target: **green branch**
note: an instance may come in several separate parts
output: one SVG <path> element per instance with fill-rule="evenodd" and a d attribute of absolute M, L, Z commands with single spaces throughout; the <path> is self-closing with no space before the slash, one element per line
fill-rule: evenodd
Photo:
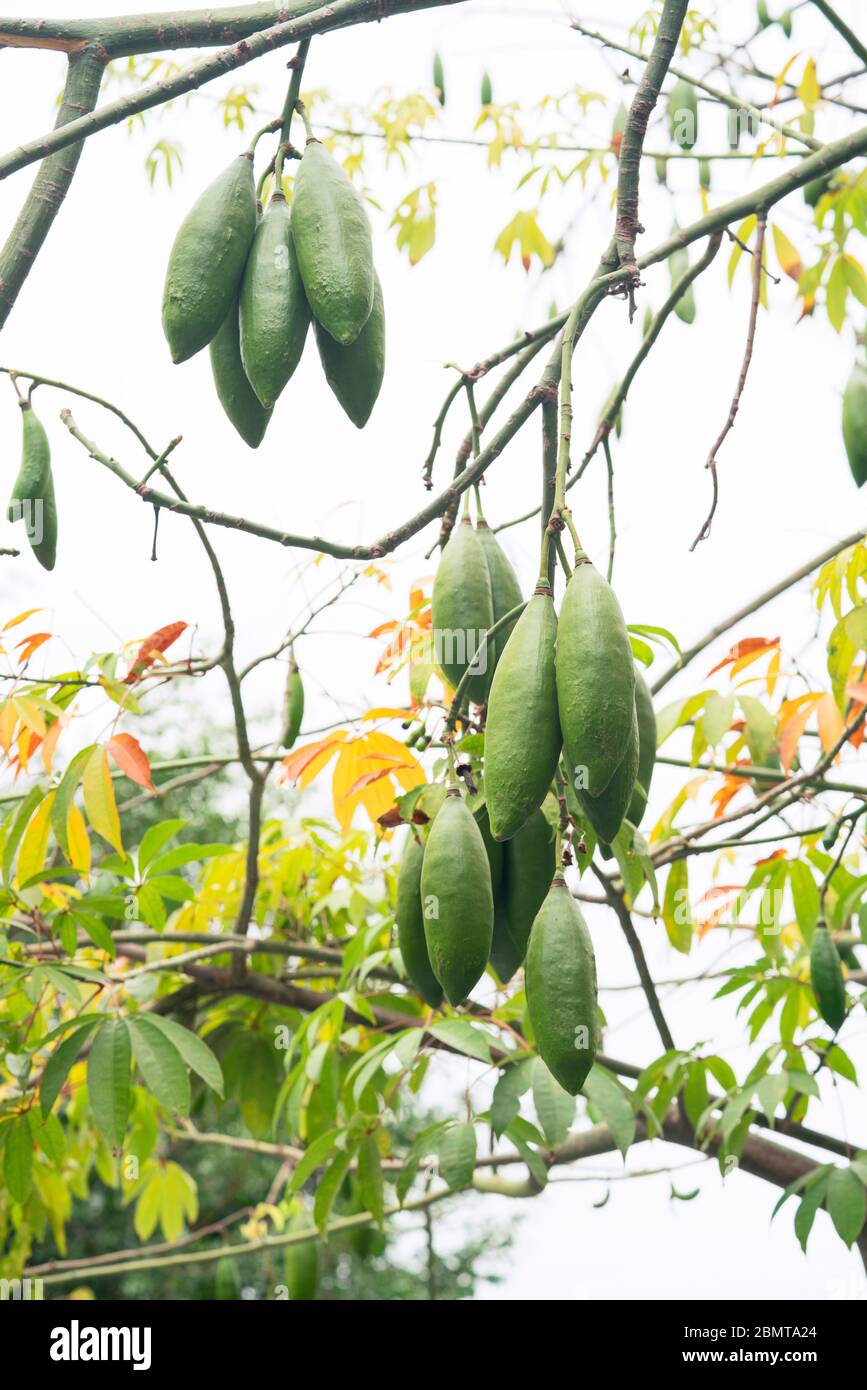
<path fill-rule="evenodd" d="M 814 7 L 820 11 L 823 15 L 844 39 L 861 62 L 867 67 L 867 46 L 855 33 L 830 4 L 826 3 L 825 0 L 813 0 Z"/>

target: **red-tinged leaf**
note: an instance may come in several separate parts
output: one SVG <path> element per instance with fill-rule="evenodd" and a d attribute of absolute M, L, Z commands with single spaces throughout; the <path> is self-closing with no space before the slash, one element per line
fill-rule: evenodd
<path fill-rule="evenodd" d="M 760 858 L 755 861 L 755 866 L 757 867 L 773 861 L 779 859 L 788 857 L 786 848 L 779 848 L 766 857 Z"/>
<path fill-rule="evenodd" d="M 838 744 L 844 733 L 845 728 L 844 721 L 833 695 L 828 693 L 821 698 L 817 705 L 817 717 L 819 737 L 823 751 L 827 754 Z"/>
<path fill-rule="evenodd" d="M 791 768 L 799 741 L 819 701 L 824 697 L 820 694 L 814 692 L 786 703 L 781 708 L 778 725 L 781 764 L 788 775 Z"/>
<path fill-rule="evenodd" d="M 57 742 L 64 726 L 64 720 L 58 718 L 49 728 L 41 746 L 40 752 L 42 761 L 46 774 L 51 774 L 54 754 Z"/>
<path fill-rule="evenodd" d="M 742 639 L 731 647 L 728 653 L 708 672 L 708 677 L 727 665 L 738 661 L 744 657 L 753 654 L 758 655 L 779 645 L 779 637 L 768 639 L 759 637 Z"/>
<path fill-rule="evenodd" d="M 378 818 L 377 823 L 385 829 L 394 829 L 405 822 L 397 805 L 394 805 L 386 812 Z"/>
<path fill-rule="evenodd" d="M 107 740 L 106 749 L 118 767 L 130 780 L 152 793 L 156 793 L 147 756 L 136 738 L 127 733 L 120 733 Z"/>
<path fill-rule="evenodd" d="M 19 660 L 22 664 L 28 661 L 37 649 L 52 637 L 52 633 L 35 633 L 25 638 L 16 644 L 16 649 L 22 648 L 19 656 Z"/>
<path fill-rule="evenodd" d="M 188 625 L 184 622 L 175 622 L 158 629 L 142 642 L 136 657 L 125 678 L 125 683 L 130 683 L 140 678 L 143 674 L 174 642 L 186 629 Z"/>
<path fill-rule="evenodd" d="M 726 776 L 722 785 L 712 794 L 711 801 L 715 808 L 714 815 L 715 820 L 722 817 L 731 801 L 743 790 L 750 785 L 746 779 Z"/>
<path fill-rule="evenodd" d="M 395 759 L 386 759 L 387 765 L 378 770 L 372 770 L 362 775 L 351 785 L 346 793 L 348 797 L 355 795 L 384 777 L 388 777 L 392 772 L 404 765 Z"/>
<path fill-rule="evenodd" d="M 846 686 L 845 693 L 848 699 L 855 701 L 860 705 L 867 704 L 867 682 L 855 682 Z"/>
<path fill-rule="evenodd" d="M 388 632 L 392 632 L 396 629 L 398 625 L 396 620 L 390 620 L 377 626 L 367 634 L 367 637 L 373 639 L 377 638 Z"/>
<path fill-rule="evenodd" d="M 612 135 L 610 146 L 615 155 L 619 158 L 623 139 L 623 132 L 621 131 Z"/>
<path fill-rule="evenodd" d="M 283 772 L 280 780 L 296 781 L 306 776 L 305 785 L 325 766 L 338 747 L 345 742 L 348 736 L 345 730 L 335 732 L 325 739 L 294 750 L 282 761 Z"/>

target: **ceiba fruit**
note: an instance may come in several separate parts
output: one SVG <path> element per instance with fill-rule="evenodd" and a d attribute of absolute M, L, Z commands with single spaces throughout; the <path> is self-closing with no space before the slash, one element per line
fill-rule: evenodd
<path fill-rule="evenodd" d="M 22 417 L 22 452 L 20 468 L 9 500 L 7 515 L 11 522 L 24 520 L 32 551 L 42 567 L 50 571 L 55 566 L 57 537 L 57 514 L 48 438 L 45 430 L 28 401 L 22 401 L 21 405 Z"/>
<path fill-rule="evenodd" d="M 627 811 L 627 818 L 634 826 L 639 827 L 645 813 L 655 764 L 657 740 L 656 720 L 651 693 L 641 672 L 635 669 L 635 700 L 639 742 L 638 770 L 633 795 Z"/>
<path fill-rule="evenodd" d="M 494 910 L 489 863 L 482 835 L 474 817 L 456 788 L 450 788 L 429 832 L 421 869 L 421 894 L 425 936 L 431 967 L 449 1002 L 455 1007 L 463 1002 L 484 973 L 490 955 Z"/>
<path fill-rule="evenodd" d="M 383 382 L 385 363 L 385 321 L 383 295 L 378 275 L 374 271 L 374 295 L 373 306 L 367 321 L 355 341 L 348 346 L 340 345 L 317 321 L 314 327 L 321 363 L 330 388 L 350 420 L 360 429 L 366 425 L 378 397 Z"/>
<path fill-rule="evenodd" d="M 562 876 L 557 874 L 532 926 L 525 968 L 527 1006 L 540 1057 L 559 1084 L 573 1096 L 579 1092 L 593 1064 L 598 1044 L 596 1009 L 597 995 L 595 960 L 590 936 L 582 914 Z"/>
<path fill-rule="evenodd" d="M 411 828 L 402 854 L 398 880 L 396 917 L 398 930 L 398 944 L 407 976 L 414 988 L 431 1007 L 438 1008 L 442 1001 L 442 989 L 432 969 L 426 942 L 421 897 L 421 877 L 425 846 L 416 836 L 415 831 Z"/>
<path fill-rule="evenodd" d="M 555 870 L 556 843 L 553 829 L 544 813 L 537 809 L 526 823 L 505 846 L 503 889 L 507 933 L 520 963 L 524 960 L 533 923 L 549 890 Z"/>
<path fill-rule="evenodd" d="M 858 486 L 862 487 L 867 477 L 867 367 L 859 360 L 855 365 L 844 392 L 842 410 L 842 426 L 844 443 L 851 472 Z"/>
<path fill-rule="evenodd" d="M 543 803 L 556 769 L 562 743 L 558 713 L 556 657 L 559 630 L 550 588 L 539 585 L 516 624 L 499 661 L 491 686 L 485 737 L 485 787 L 492 832 L 497 839 L 508 841 Z"/>
<path fill-rule="evenodd" d="M 825 923 L 820 921 L 814 929 L 810 953 L 810 977 L 819 1013 L 823 1020 L 836 1031 L 840 1028 L 846 1017 L 846 995 L 841 960 L 835 943 Z"/>
<path fill-rule="evenodd" d="M 317 321 L 339 344 L 348 345 L 356 341 L 372 311 L 375 291 L 371 230 L 363 204 L 343 169 L 316 138 L 309 138 L 295 178 L 292 208 L 292 230 L 299 267 L 310 308 Z"/>
<path fill-rule="evenodd" d="M 621 609 L 613 590 L 596 568 L 585 558 L 576 564 L 566 588 L 560 614 L 556 651 L 556 686 L 560 725 L 568 758 L 583 781 L 583 789 L 592 797 L 599 797 L 605 790 L 627 751 L 635 715 L 635 673 L 631 647 Z"/>
<path fill-rule="evenodd" d="M 517 576 L 507 556 L 484 517 L 479 515 L 475 531 L 481 543 L 488 569 L 491 586 L 493 623 L 497 623 L 523 602 L 523 596 Z M 507 624 L 496 634 L 488 645 L 488 661 L 491 679 L 500 657 L 518 620 L 516 617 L 511 623 Z"/>
<path fill-rule="evenodd" d="M 244 370 L 241 356 L 239 314 L 238 302 L 236 298 L 209 347 L 211 367 L 218 398 L 227 417 L 248 446 L 255 449 L 262 441 L 273 411 L 263 406 L 253 390 Z"/>
<path fill-rule="evenodd" d="M 602 793 L 594 798 L 578 787 L 576 791 L 579 803 L 591 827 L 601 842 L 611 844 L 621 827 L 634 793 L 639 762 L 639 733 L 637 715 L 633 707 L 633 717 L 626 750 L 616 770 Z"/>
<path fill-rule="evenodd" d="M 209 344 L 225 320 L 237 292 L 256 228 L 257 208 L 252 157 L 249 152 L 239 157 L 204 191 L 180 226 L 171 250 L 163 294 L 162 323 L 174 363 L 181 363 Z"/>
<path fill-rule="evenodd" d="M 696 143 L 698 131 L 698 102 L 695 88 L 692 84 L 682 79 L 678 79 L 670 91 L 668 99 L 668 113 L 671 136 L 674 141 L 681 149 L 691 150 Z"/>
<path fill-rule="evenodd" d="M 272 196 L 256 230 L 244 273 L 240 296 L 240 335 L 241 357 L 246 376 L 261 404 L 267 409 L 273 406 L 297 367 L 302 355 L 310 320 L 310 312 L 298 267 L 291 229 L 291 214 L 281 191 Z"/>
<path fill-rule="evenodd" d="M 452 532 L 443 550 L 432 590 L 432 629 L 435 659 L 449 683 L 456 687 L 466 672 L 485 633 L 493 625 L 493 602 L 489 570 L 482 543 L 468 516 L 464 516 Z M 469 676 L 465 690 L 475 704 L 485 703 L 490 683 L 489 654 L 483 649 L 478 669 Z"/>

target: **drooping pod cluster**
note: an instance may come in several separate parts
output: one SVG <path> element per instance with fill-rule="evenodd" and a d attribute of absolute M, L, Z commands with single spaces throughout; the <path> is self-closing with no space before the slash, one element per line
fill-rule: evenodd
<path fill-rule="evenodd" d="M 180 226 L 171 251 L 163 295 L 163 325 L 173 361 L 180 364 L 208 345 L 217 395 L 231 423 L 251 449 L 261 444 L 275 405 L 301 361 L 311 319 L 326 380 L 345 413 L 359 429 L 367 423 L 384 379 L 385 325 L 382 289 L 374 267 L 370 226 L 364 206 L 343 169 L 310 132 L 295 176 L 291 208 L 281 183 L 282 158 L 278 156 L 274 189 L 263 214 L 257 204 L 252 148 L 237 158 L 202 194 Z"/>

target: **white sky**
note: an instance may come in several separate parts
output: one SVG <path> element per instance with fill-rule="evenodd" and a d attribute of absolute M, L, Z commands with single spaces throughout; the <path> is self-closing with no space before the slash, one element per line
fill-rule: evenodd
<path fill-rule="evenodd" d="M 366 543 L 424 503 L 420 474 L 434 418 L 449 381 L 443 362 L 470 364 L 573 298 L 593 269 L 612 227 L 607 190 L 581 211 L 566 253 L 542 283 L 493 255 L 494 237 L 518 208 L 535 206 L 533 186 L 516 193 L 517 165 L 486 175 L 483 152 L 418 145 L 405 172 L 371 152 L 369 184 L 385 211 L 373 214 L 375 251 L 386 300 L 389 356 L 384 389 L 369 426 L 359 434 L 332 401 L 311 342 L 258 452 L 249 452 L 223 417 L 212 390 L 207 353 L 173 368 L 160 328 L 161 281 L 176 226 L 193 199 L 248 138 L 222 129 L 213 110 L 218 85 L 159 114 L 130 138 L 123 127 L 97 135 L 87 148 L 69 198 L 3 335 L 1 362 L 73 382 L 118 402 L 159 446 L 181 432 L 175 471 L 192 500 L 302 532 Z M 797 326 L 792 282 L 772 286 L 737 427 L 720 454 L 721 502 L 710 542 L 687 552 L 708 504 L 707 452 L 727 413 L 742 354 L 749 288 L 744 266 L 728 292 L 725 249 L 697 286 L 698 318 L 691 330 L 673 319 L 629 398 L 624 438 L 615 444 L 618 546 L 615 582 L 628 621 L 668 625 L 686 645 L 726 613 L 865 520 L 863 505 L 848 472 L 839 429 L 840 396 L 854 356 L 851 329 L 836 337 L 823 313 Z M 693 1203 L 668 1202 L 668 1176 L 615 1184 L 608 1205 L 594 1212 L 605 1186 L 568 1184 L 527 1206 L 499 1299 L 864 1297 L 860 1266 L 819 1216 L 806 1260 L 793 1239 L 789 1209 L 768 1226 L 776 1191 L 739 1173 L 723 1184 L 714 1164 L 678 1176 L 678 1189 L 702 1188 Z M 102 410 L 59 393 L 39 391 L 35 402 L 51 433 L 60 519 L 59 564 L 49 577 L 29 557 L 3 564 L 0 592 L 6 614 L 40 604 L 75 656 L 137 638 L 176 618 L 198 625 L 197 650 L 214 652 L 220 631 L 211 577 L 183 518 L 162 516 L 158 565 L 150 562 L 151 512 L 87 457 L 56 420 L 68 403 L 81 429 L 135 473 L 146 465 L 130 436 Z M 389 86 L 397 95 L 429 87 L 433 50 L 444 57 L 448 94 L 442 132 L 465 136 L 476 118 L 481 70 L 490 69 L 496 100 L 521 99 L 524 109 L 577 83 L 613 96 L 626 59 L 608 56 L 569 31 L 565 4 L 476 1 L 314 41 L 305 81 L 352 105 Z M 371 679 L 378 649 L 363 637 L 379 620 L 406 612 L 409 583 L 433 572 L 424 555 L 436 532 L 430 527 L 388 564 L 393 591 L 361 587 L 298 646 L 308 694 L 307 728 L 406 696 Z M 234 599 L 240 663 L 276 644 L 333 567 L 298 579 L 297 566 L 311 557 L 213 529 Z M 591 437 L 599 409 L 639 342 L 641 312 L 630 331 L 621 300 L 600 308 L 576 356 L 576 450 Z M 51 126 L 64 62 L 53 53 L 6 51 L 0 109 L 7 148 Z M 492 524 L 520 513 L 537 500 L 538 418 L 492 469 L 484 501 Z M 750 1053 L 728 1003 L 712 1006 L 696 993 L 671 997 L 668 1016 L 679 1044 L 706 1037 L 744 1073 Z M 431 179 L 438 183 L 437 247 L 414 271 L 395 251 L 389 214 L 404 193 Z M 804 588 L 726 637 L 668 697 L 693 687 L 736 636 L 783 633 L 787 652 L 803 652 L 816 623 Z M 693 165 L 678 171 L 676 199 L 658 189 L 648 164 L 642 183 L 643 250 L 700 214 Z M 602 994 L 610 1021 L 606 1052 L 643 1063 L 660 1050 L 636 993 Z M 600 562 L 608 548 L 602 456 L 572 498 L 584 544 Z M 794 47 L 817 58 L 821 79 L 855 66 L 836 37 L 810 8 L 795 17 Z M 669 951 L 661 924 L 642 923 L 640 933 L 655 975 L 665 978 L 706 967 L 724 950 L 717 935 L 686 962 Z M 602 986 L 633 982 L 633 967 L 609 914 L 592 916 Z M 287 49 L 242 72 L 268 117 L 282 105 Z M 147 185 L 143 158 L 159 137 L 182 143 L 185 167 L 173 190 Z M 867 1124 L 849 1089 L 809 1116 L 812 1124 L 863 1139 Z M 0 384 L 1 459 L 8 486 L 17 467 L 19 423 L 12 391 Z M 268 666 L 250 687 L 251 711 L 275 729 L 284 672 Z M 540 223 L 554 242 L 583 198 L 574 182 L 542 205 Z M 506 547 L 525 585 L 536 575 L 536 522 L 507 533 Z M 503 1198 L 457 1203 L 442 1221 L 445 1241 L 459 1235 L 468 1213 L 516 1212 Z M 642 6 L 617 0 L 582 21 L 622 36 Z M 224 727 L 227 698 L 216 673 L 194 690 L 198 709 Z M 8 227 L 34 173 L 30 168 L 0 184 L 0 219 Z M 753 0 L 714 5 L 725 35 L 750 32 Z M 712 205 L 736 194 L 755 173 L 739 161 L 714 178 Z M 630 1168 L 686 1163 L 692 1153 L 657 1145 L 633 1151 Z M 438 487 L 447 477 L 466 419 L 455 409 L 436 469 Z M 806 245 L 807 211 L 797 196 L 778 215 L 798 247 Z M 775 72 L 789 54 L 775 29 L 763 37 L 756 56 Z M 642 300 L 658 307 L 668 289 L 667 267 L 650 271 Z M 673 771 L 657 776 L 652 805 L 660 811 L 680 783 Z M 604 144 L 611 115 L 590 113 L 586 135 Z M 867 1066 L 864 1025 L 854 1022 L 850 1051 Z M 722 149 L 723 129 L 715 114 L 707 120 L 707 147 Z M 113 13 L 118 1 L 92 0 L 88 13 Z M 839 120 L 821 117 L 819 135 L 840 133 Z M 304 806 L 325 810 L 328 801 L 316 790 Z M 858 6 L 842 1 L 838 8 L 855 24 Z M 15 533 L 2 522 L 0 544 L 15 544 Z M 454 1085 L 464 1084 L 463 1064 L 453 1064 Z M 820 679 L 822 655 L 806 654 Z M 617 1172 L 613 1157 L 593 1169 Z M 45 12 L 25 0 L 18 13 Z"/>

